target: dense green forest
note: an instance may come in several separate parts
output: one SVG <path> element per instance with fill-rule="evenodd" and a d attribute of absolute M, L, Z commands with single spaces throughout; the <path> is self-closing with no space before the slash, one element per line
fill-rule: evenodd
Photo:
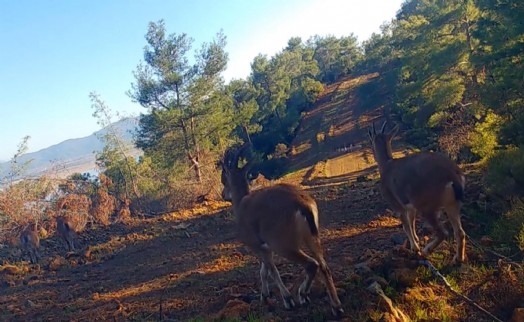
<path fill-rule="evenodd" d="M 405 134 L 405 140 L 422 150 L 438 150 L 463 163 L 482 161 L 487 169 L 487 183 L 493 194 L 513 204 L 508 216 L 521 222 L 524 215 L 520 198 L 524 197 L 524 21 L 524 2 L 508 0 L 467 0 L 457 1 L 413 0 L 404 2 L 395 19 L 381 26 L 381 32 L 360 43 L 350 31 L 346 37 L 316 36 L 306 40 L 292 37 L 283 49 L 272 57 L 259 55 L 252 60 L 250 77 L 225 82 L 221 75 L 228 63 L 226 35 L 220 32 L 210 41 L 195 49 L 190 35 L 167 32 L 163 21 L 150 23 L 145 37 L 146 43 L 143 60 L 135 70 L 135 82 L 129 92 L 130 97 L 144 107 L 135 144 L 146 153 L 138 162 L 118 154 L 118 144 L 109 144 L 99 158 L 120 193 L 131 194 L 132 185 L 145 197 L 156 198 L 175 192 L 187 192 L 187 186 L 179 186 L 184 181 L 202 193 L 209 192 L 204 188 L 217 183 L 211 179 L 216 175 L 214 163 L 227 146 L 236 142 L 252 142 L 259 165 L 256 170 L 269 177 L 277 177 L 286 171 L 288 150 L 304 111 L 313 104 L 325 86 L 343 77 L 377 72 L 380 76 L 359 89 L 361 107 L 383 106 L 387 118 L 401 125 Z M 524 247 L 524 229 L 518 230 L 519 225 L 512 226 Z M 95 99 L 95 105 L 104 105 Z"/>

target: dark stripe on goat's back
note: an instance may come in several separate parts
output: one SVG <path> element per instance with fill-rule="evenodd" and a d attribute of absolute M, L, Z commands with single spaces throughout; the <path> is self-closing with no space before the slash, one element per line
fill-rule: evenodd
<path fill-rule="evenodd" d="M 311 234 L 314 236 L 318 235 L 318 228 L 316 224 L 315 217 L 314 213 L 310 207 L 305 206 L 300 209 L 301 214 L 302 214 L 305 218 L 308 223 L 308 225 L 310 229 Z"/>
<path fill-rule="evenodd" d="M 464 190 L 462 186 L 459 182 L 454 182 L 453 181 L 452 186 L 455 196 L 456 200 L 463 202 L 464 200 Z"/>

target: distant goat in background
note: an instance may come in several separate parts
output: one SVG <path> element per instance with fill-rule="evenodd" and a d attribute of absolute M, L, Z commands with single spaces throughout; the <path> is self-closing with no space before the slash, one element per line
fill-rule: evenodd
<path fill-rule="evenodd" d="M 38 235 L 38 231 L 35 223 L 31 223 L 23 230 L 20 236 L 21 245 L 24 250 L 29 254 L 31 263 L 35 264 L 38 261 L 39 255 L 38 251 L 40 246 L 40 240 Z"/>
<path fill-rule="evenodd" d="M 57 230 L 58 234 L 60 235 L 65 242 L 67 247 L 69 251 L 74 251 L 75 249 L 74 244 L 74 240 L 76 237 L 76 232 L 75 228 L 70 219 L 63 216 L 59 216 L 56 218 Z"/>

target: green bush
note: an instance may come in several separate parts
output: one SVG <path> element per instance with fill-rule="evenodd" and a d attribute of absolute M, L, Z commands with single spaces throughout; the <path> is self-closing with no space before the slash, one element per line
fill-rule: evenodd
<path fill-rule="evenodd" d="M 499 151 L 488 160 L 488 169 L 486 178 L 489 190 L 494 193 L 509 199 L 512 197 L 524 197 L 524 149 L 518 148 L 513 148 Z"/>
<path fill-rule="evenodd" d="M 261 173 L 267 178 L 272 180 L 280 177 L 284 175 L 288 169 L 289 159 L 285 157 L 281 157 L 279 158 L 272 158 L 265 161 L 257 165 L 256 169 L 254 169 L 256 173 Z"/>
<path fill-rule="evenodd" d="M 520 199 L 515 199 L 512 203 L 510 210 L 505 213 L 500 219 L 495 222 L 492 233 L 493 238 L 498 242 L 508 245 L 513 248 L 515 244 L 519 249 L 524 251 L 524 202 Z"/>

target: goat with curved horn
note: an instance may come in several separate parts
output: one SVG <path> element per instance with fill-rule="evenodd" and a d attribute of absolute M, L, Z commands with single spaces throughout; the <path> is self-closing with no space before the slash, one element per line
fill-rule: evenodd
<path fill-rule="evenodd" d="M 338 317 L 342 315 L 343 310 L 335 288 L 331 272 L 324 258 L 319 235 L 318 212 L 315 200 L 305 192 L 292 185 L 281 184 L 255 191 L 250 193 L 247 177 L 251 161 L 242 167 L 238 167 L 239 156 L 250 146 L 245 145 L 233 152 L 228 148 L 221 163 L 222 169 L 221 179 L 224 186 L 222 195 L 225 200 L 232 201 L 233 210 L 237 219 L 239 231 L 239 239 L 255 253 L 261 262 L 260 276 L 261 280 L 261 300 L 266 303 L 269 296 L 268 276 L 271 276 L 279 288 L 286 309 L 292 309 L 295 305 L 292 295 L 283 283 L 273 260 L 274 253 L 286 258 L 291 261 L 303 265 L 307 274 L 305 279 L 298 289 L 298 298 L 301 305 L 309 302 L 310 287 L 317 272 L 319 269 L 325 283 L 333 314 Z M 312 257 L 305 253 L 302 249 L 304 245 L 311 251 Z"/>
<path fill-rule="evenodd" d="M 465 233 L 460 220 L 460 210 L 464 199 L 465 177 L 461 169 L 450 159 L 438 153 L 423 152 L 410 155 L 402 158 L 394 159 L 392 155 L 391 141 L 398 131 L 398 125 L 389 131 L 385 131 L 386 127 L 385 121 L 379 134 L 369 132 L 374 156 L 378 164 L 380 175 L 380 186 L 383 197 L 396 212 L 400 213 L 400 217 L 412 251 L 420 252 L 419 240 L 415 228 L 415 218 L 418 213 L 435 230 L 435 236 L 420 253 L 425 256 L 431 253 L 445 238 L 447 234 L 439 219 L 440 211 L 445 211 L 452 226 L 457 245 L 453 263 L 462 262 L 466 259 Z"/>

